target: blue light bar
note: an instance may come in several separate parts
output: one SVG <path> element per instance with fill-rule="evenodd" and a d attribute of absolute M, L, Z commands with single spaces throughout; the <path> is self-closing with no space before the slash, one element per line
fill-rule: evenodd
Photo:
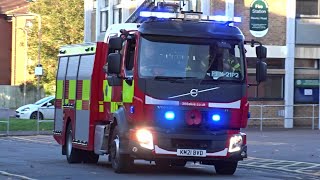
<path fill-rule="evenodd" d="M 155 12 L 145 11 L 141 11 L 140 14 L 141 17 L 150 17 L 165 18 L 175 18 L 176 16 L 176 14 L 175 13 L 161 12 Z"/>
<path fill-rule="evenodd" d="M 213 115 L 212 116 L 212 120 L 218 122 L 216 121 L 220 121 L 221 117 L 219 116 L 221 115 L 215 114 Z"/>
<path fill-rule="evenodd" d="M 166 120 L 173 120 L 175 117 L 175 113 L 172 111 L 167 111 L 166 113 L 165 111 L 165 116 Z"/>
<path fill-rule="evenodd" d="M 141 11 L 140 14 L 141 17 L 152 17 L 168 19 L 171 18 L 181 18 L 189 20 L 201 20 L 199 19 L 205 20 L 209 20 L 222 22 L 226 22 L 230 21 L 235 22 L 241 22 L 241 17 L 235 17 L 231 18 L 227 16 L 218 15 L 214 16 L 201 15 L 197 14 L 190 14 L 186 13 L 184 14 L 165 12 L 159 12 L 145 11 Z"/>
<path fill-rule="evenodd" d="M 235 22 L 241 22 L 241 17 L 233 17 L 233 19 L 229 17 L 220 15 L 215 15 L 217 16 L 209 16 L 209 20 L 212 20 L 222 22 L 232 21 Z"/>

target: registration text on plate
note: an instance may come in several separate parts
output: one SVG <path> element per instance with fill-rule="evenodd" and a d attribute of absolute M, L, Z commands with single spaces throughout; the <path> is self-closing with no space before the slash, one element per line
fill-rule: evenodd
<path fill-rule="evenodd" d="M 206 157 L 206 150 L 189 149 L 188 149 L 177 149 L 177 156 L 187 156 L 202 157 Z"/>

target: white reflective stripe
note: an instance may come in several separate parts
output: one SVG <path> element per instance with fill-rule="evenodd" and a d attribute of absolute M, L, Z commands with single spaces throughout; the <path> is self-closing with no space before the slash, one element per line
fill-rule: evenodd
<path fill-rule="evenodd" d="M 173 105 L 177 106 L 179 105 L 179 101 L 162 100 L 152 98 L 152 97 L 146 95 L 145 98 L 146 104 L 161 105 Z"/>
<path fill-rule="evenodd" d="M 156 99 L 146 95 L 145 98 L 146 104 L 159 105 L 170 105 L 179 106 L 180 104 L 180 102 L 179 101 L 163 100 Z M 234 102 L 228 103 L 208 103 L 208 107 L 221 108 L 225 108 L 240 109 L 241 101 L 242 100 L 239 100 Z"/>
<path fill-rule="evenodd" d="M 159 146 L 155 145 L 155 153 L 157 154 L 161 154 L 176 155 L 177 153 L 178 152 L 168 151 L 167 150 L 157 147 Z"/>
<path fill-rule="evenodd" d="M 240 109 L 241 101 L 242 100 L 239 100 L 234 102 L 228 103 L 209 103 L 208 107 L 209 105 L 209 107 L 220 108 L 227 108 Z"/>
<path fill-rule="evenodd" d="M 168 151 L 159 147 L 156 144 L 155 146 L 155 153 L 158 154 L 173 155 L 177 155 L 177 152 L 173 151 Z M 228 148 L 225 148 L 224 150 L 212 153 L 206 153 L 206 156 L 227 156 L 228 150 Z"/>

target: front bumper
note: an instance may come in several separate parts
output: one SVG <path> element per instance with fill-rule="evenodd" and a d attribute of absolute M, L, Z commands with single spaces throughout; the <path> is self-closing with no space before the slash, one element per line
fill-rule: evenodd
<path fill-rule="evenodd" d="M 154 142 L 154 149 L 150 150 L 140 146 L 139 142 L 130 140 L 128 144 L 128 151 L 131 156 L 136 159 L 141 159 L 145 160 L 152 161 L 159 159 L 181 160 L 192 161 L 201 161 L 209 163 L 217 160 L 232 161 L 238 161 L 242 160 L 247 157 L 247 144 L 242 145 L 240 150 L 232 153 L 228 152 L 230 134 L 218 135 L 198 135 L 176 134 L 166 135 L 158 133 Z M 177 156 L 177 149 L 183 149 L 197 149 L 206 150 L 206 157 L 182 156 Z M 173 147 L 178 145 L 173 143 L 176 139 L 180 139 L 182 142 L 190 140 L 196 142 L 208 142 L 206 148 L 204 144 L 199 143 L 192 147 L 192 143 L 182 145 L 178 144 L 179 147 Z"/>
<path fill-rule="evenodd" d="M 28 112 L 21 112 L 17 113 L 16 111 L 15 117 L 21 119 L 30 119 L 30 114 L 32 113 Z"/>

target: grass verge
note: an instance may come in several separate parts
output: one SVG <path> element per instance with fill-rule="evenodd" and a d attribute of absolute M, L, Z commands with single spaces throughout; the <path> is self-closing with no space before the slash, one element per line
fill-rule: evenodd
<path fill-rule="evenodd" d="M 10 118 L 9 123 L 9 131 L 37 131 L 37 120 L 22 119 Z M 52 131 L 53 129 L 53 121 L 49 121 L 51 122 L 39 122 L 39 131 Z M 7 131 L 7 124 L 8 123 L 2 122 L 7 120 L 0 119 L 0 131 Z"/>

